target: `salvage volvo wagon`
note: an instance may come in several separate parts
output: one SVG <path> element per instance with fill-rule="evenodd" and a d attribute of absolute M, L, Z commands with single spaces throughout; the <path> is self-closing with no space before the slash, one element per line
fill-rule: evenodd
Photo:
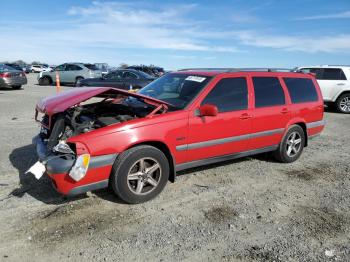
<path fill-rule="evenodd" d="M 289 163 L 298 159 L 311 138 L 319 134 L 324 129 L 322 96 L 315 78 L 311 74 L 274 71 L 268 70 L 183 70 L 167 74 L 146 86 L 136 93 L 108 87 L 82 88 L 66 91 L 59 95 L 45 98 L 36 105 L 36 118 L 41 124 L 41 132 L 35 139 L 39 161 L 29 170 L 38 178 L 46 173 L 51 179 L 56 190 L 65 195 L 74 195 L 111 186 L 116 194 L 127 203 L 138 203 L 150 200 L 162 191 L 168 180 L 174 181 L 177 171 L 193 167 L 270 151 L 280 162 Z"/>

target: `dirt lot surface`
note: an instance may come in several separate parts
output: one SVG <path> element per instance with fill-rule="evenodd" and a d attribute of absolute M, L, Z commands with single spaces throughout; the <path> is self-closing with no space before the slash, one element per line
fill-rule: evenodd
<path fill-rule="evenodd" d="M 325 114 L 326 128 L 322 135 L 311 141 L 299 160 L 292 164 L 279 164 L 266 154 L 182 172 L 174 184 L 169 183 L 160 196 L 148 203 L 137 205 L 127 205 L 122 203 L 108 190 L 91 193 L 75 199 L 64 199 L 54 191 L 47 177 L 37 180 L 32 176 L 23 174 L 37 159 L 30 139 L 38 133 L 39 127 L 33 120 L 34 106 L 38 99 L 55 93 L 55 87 L 36 86 L 36 75 L 31 74 L 24 90 L 0 90 L 0 226 L 0 261 L 224 261 L 350 261 L 350 116 L 331 112 Z"/>

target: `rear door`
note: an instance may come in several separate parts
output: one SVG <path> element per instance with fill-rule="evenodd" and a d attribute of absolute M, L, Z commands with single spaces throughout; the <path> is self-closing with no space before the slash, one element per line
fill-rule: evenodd
<path fill-rule="evenodd" d="M 67 63 L 65 73 L 66 71 L 65 77 L 65 81 L 63 82 L 71 83 L 75 83 L 78 76 L 82 77 L 82 72 L 83 68 L 77 65 L 73 64 L 68 64 Z"/>
<path fill-rule="evenodd" d="M 240 76 L 235 73 L 235 77 L 224 78 L 220 79 L 199 104 L 195 110 L 190 112 L 189 121 L 189 131 L 187 148 L 188 152 L 188 161 L 192 161 L 231 154 L 246 151 L 249 138 L 249 134 L 251 130 L 251 118 L 249 110 L 249 95 L 247 79 L 244 75 Z M 198 111 L 199 105 L 209 104 L 217 106 L 219 112 L 217 116 L 199 116 Z"/>
<path fill-rule="evenodd" d="M 249 149 L 251 150 L 263 148 L 274 147 L 278 145 L 282 137 L 286 127 L 291 117 L 290 105 L 289 104 L 287 92 L 282 86 L 279 78 L 275 76 L 266 75 L 255 73 L 250 79 L 253 88 L 254 96 L 254 105 L 252 126 L 252 130 L 249 145 Z"/>

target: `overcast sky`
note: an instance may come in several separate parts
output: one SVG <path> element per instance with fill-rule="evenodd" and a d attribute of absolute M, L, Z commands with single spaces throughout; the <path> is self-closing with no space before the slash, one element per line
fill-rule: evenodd
<path fill-rule="evenodd" d="M 2 1 L 0 11 L 0 61 L 22 59 L 28 62 L 36 60 L 56 65 L 65 62 L 105 62 L 115 66 L 123 62 L 130 64 L 155 64 L 170 69 L 186 67 L 291 67 L 302 65 L 327 64 L 350 64 L 350 0 L 320 0 L 316 1 L 308 0 L 226 1 L 91 1 L 84 0 L 76 1 L 61 0 L 57 1 L 27 1 L 12 0 Z"/>

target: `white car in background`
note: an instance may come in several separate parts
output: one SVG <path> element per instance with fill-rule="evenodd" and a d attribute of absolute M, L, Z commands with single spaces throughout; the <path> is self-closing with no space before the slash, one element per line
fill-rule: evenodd
<path fill-rule="evenodd" d="M 316 74 L 315 75 L 322 92 L 325 104 L 330 105 L 335 105 L 336 109 L 340 112 L 350 114 L 350 66 L 324 65 L 319 66 L 308 66 L 298 67 L 298 70 L 303 72 Z"/>
<path fill-rule="evenodd" d="M 48 66 L 46 65 L 41 65 L 37 64 L 39 65 L 32 65 L 30 69 L 31 72 L 34 73 L 39 73 L 47 70 L 48 68 Z"/>

